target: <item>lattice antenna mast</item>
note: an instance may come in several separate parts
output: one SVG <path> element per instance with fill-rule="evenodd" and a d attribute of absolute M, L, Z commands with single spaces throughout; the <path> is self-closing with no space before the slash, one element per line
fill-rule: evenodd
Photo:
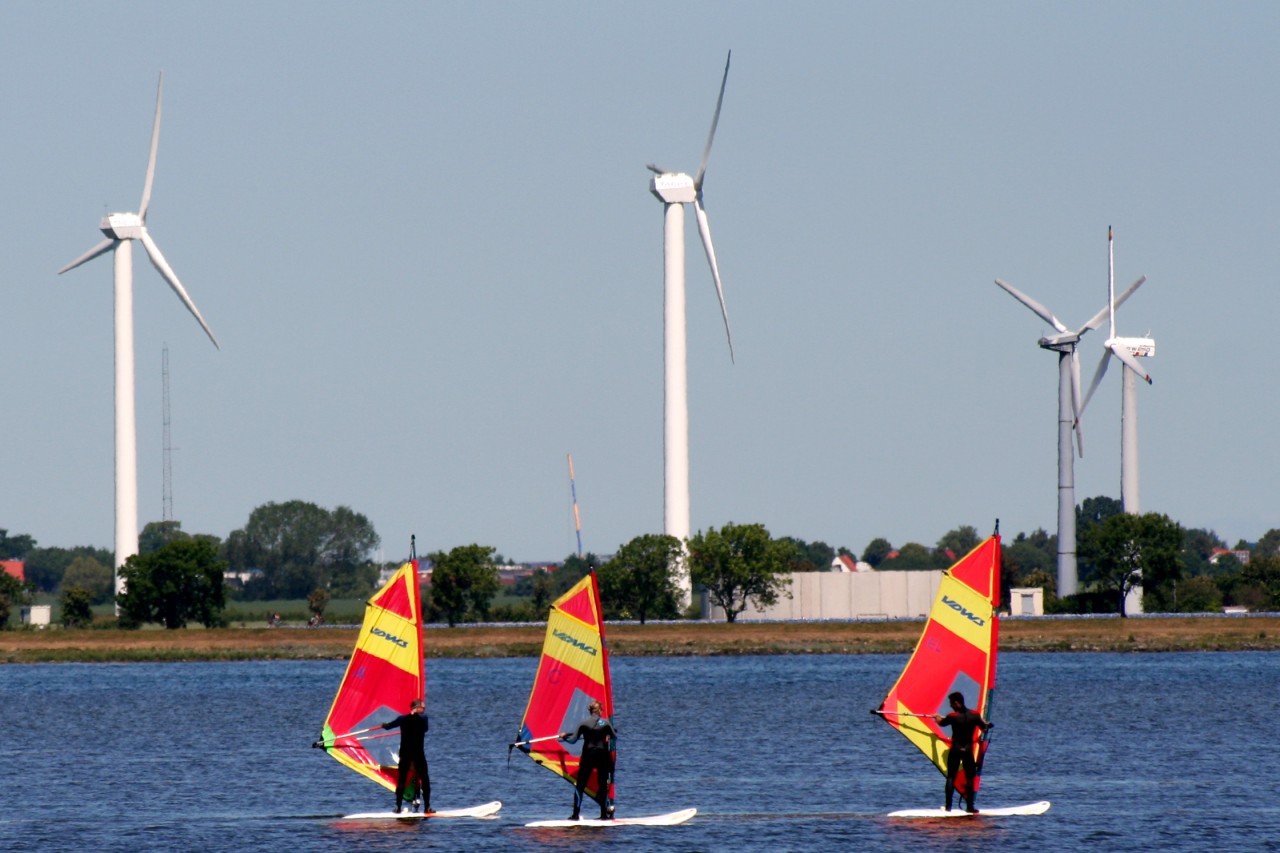
<path fill-rule="evenodd" d="M 162 356 L 162 371 L 163 393 L 162 411 L 163 425 L 163 480 L 162 503 L 162 522 L 169 522 L 173 520 L 172 471 L 172 456 L 170 402 L 169 353 L 167 342 L 163 345 Z"/>

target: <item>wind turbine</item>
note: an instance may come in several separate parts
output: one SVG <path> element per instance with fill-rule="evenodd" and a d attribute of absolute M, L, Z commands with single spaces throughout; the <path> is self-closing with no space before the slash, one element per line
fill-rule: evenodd
<path fill-rule="evenodd" d="M 684 543 L 690 534 L 688 416 L 684 218 L 684 205 L 693 204 L 699 232 L 715 284 L 729 345 L 731 362 L 733 358 L 732 339 L 722 285 L 703 201 L 703 189 L 708 160 L 720 114 L 731 57 L 731 50 L 727 57 L 716 107 L 700 165 L 696 177 L 647 165 L 654 174 L 649 189 L 664 205 L 664 356 L 665 378 L 664 427 L 664 531 Z M 690 580 L 681 567 L 679 583 L 682 593 L 682 604 L 687 605 L 691 594 Z"/>
<path fill-rule="evenodd" d="M 1058 334 L 1041 337 L 1038 342 L 1041 348 L 1059 353 L 1058 432 L 1058 539 L 1057 572 L 1058 596 L 1074 595 L 1078 590 L 1078 576 L 1076 554 L 1076 529 L 1072 440 L 1073 430 L 1078 451 L 1083 457 L 1083 439 L 1080 415 L 1083 410 L 1080 392 L 1080 375 L 1077 345 L 1084 334 L 1100 325 L 1104 319 L 1125 301 L 1145 280 L 1145 276 L 1135 281 L 1119 298 L 1112 301 L 1076 331 L 1071 331 L 1043 305 L 1000 279 L 994 282 L 1053 327 Z"/>
<path fill-rule="evenodd" d="M 114 252 L 115 411 L 115 559 L 117 568 L 138 551 L 137 452 L 134 357 L 132 244 L 135 239 L 141 243 L 154 266 L 194 316 L 216 347 L 218 343 L 209 327 L 148 232 L 146 222 L 154 176 L 161 115 L 163 73 L 159 79 L 148 163 L 140 205 L 137 212 L 108 213 L 101 221 L 100 228 L 106 239 L 57 271 L 62 274 L 108 252 Z M 116 594 L 124 592 L 125 584 L 117 571 L 115 585 Z"/>
<path fill-rule="evenodd" d="M 1082 403 L 1082 410 L 1086 407 L 1100 383 L 1113 356 L 1122 362 L 1121 457 L 1121 490 L 1123 511 L 1135 515 L 1140 512 L 1139 495 L 1136 379 L 1140 377 L 1149 385 L 1153 379 L 1137 359 L 1155 356 L 1155 340 L 1149 337 L 1120 337 L 1116 335 L 1114 309 L 1110 316 L 1110 336 L 1104 343 L 1104 353 Z M 1142 613 L 1142 588 L 1137 584 L 1126 596 L 1125 613 Z M 1109 256 L 1109 298 L 1114 298 L 1114 257 L 1112 228 L 1108 228 Z"/>

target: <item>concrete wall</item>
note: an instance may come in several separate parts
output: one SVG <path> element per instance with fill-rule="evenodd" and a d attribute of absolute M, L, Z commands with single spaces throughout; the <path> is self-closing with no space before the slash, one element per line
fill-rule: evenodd
<path fill-rule="evenodd" d="M 922 617 L 927 616 L 937 592 L 944 572 L 935 571 L 811 572 L 791 574 L 790 599 L 783 594 L 774 606 L 760 610 L 751 605 L 738 616 L 738 621 L 839 620 L 863 618 L 899 618 Z M 716 621 L 724 621 L 724 611 L 717 607 L 709 607 L 709 618 Z"/>

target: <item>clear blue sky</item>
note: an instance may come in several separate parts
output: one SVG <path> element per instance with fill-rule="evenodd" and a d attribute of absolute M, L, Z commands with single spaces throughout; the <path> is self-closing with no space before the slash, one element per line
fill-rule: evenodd
<path fill-rule="evenodd" d="M 705 189 L 738 355 L 730 364 L 711 279 L 688 223 L 692 527 L 761 521 L 772 532 L 862 550 L 873 537 L 930 544 L 961 523 L 1012 534 L 1056 527 L 1056 357 L 1035 346 L 1046 326 L 992 283 L 1001 276 L 1077 327 L 1106 303 L 1107 225 L 1114 225 L 1117 285 L 1150 278 L 1118 315 L 1121 334 L 1155 336 L 1154 386 L 1140 388 L 1141 506 L 1236 542 L 1280 526 L 1275 446 L 1280 204 L 1280 6 L 1268 3 L 375 3 L 17 3 L 0 6 L 6 259 L 0 267 L 4 401 L 0 433 L 0 526 L 50 545 L 113 545 L 112 265 L 106 257 L 59 277 L 54 271 L 101 239 L 96 224 L 107 210 L 137 210 L 159 71 L 165 71 L 165 106 L 149 229 L 223 344 L 217 352 L 140 252 L 135 253 L 141 522 L 162 518 L 162 346 L 170 347 L 173 513 L 187 531 L 228 535 L 261 503 L 299 499 L 366 513 L 396 560 L 416 533 L 421 551 L 480 541 L 517 560 L 558 560 L 576 549 L 565 454 L 573 452 L 586 548 L 601 553 L 662 526 L 662 213 L 644 164 L 696 170 L 728 49 L 734 60 Z M 1119 496 L 1119 371 L 1113 368 L 1085 417 L 1085 458 L 1076 462 L 1076 497 Z M 1084 340 L 1085 382 L 1102 351 L 1105 328 Z"/>

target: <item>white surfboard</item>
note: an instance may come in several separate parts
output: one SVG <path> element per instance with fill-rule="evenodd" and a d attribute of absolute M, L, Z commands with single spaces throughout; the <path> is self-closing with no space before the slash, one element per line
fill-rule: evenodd
<path fill-rule="evenodd" d="M 347 815 L 342 819 L 349 820 L 414 820 L 444 818 L 487 818 L 493 816 L 501 809 L 502 805 L 501 801 L 494 801 L 484 804 L 467 808 L 441 810 L 427 813 L 406 811 L 398 812 L 391 811 L 360 813 Z"/>
<path fill-rule="evenodd" d="M 696 807 L 659 815 L 632 817 L 622 817 L 605 820 L 591 819 L 570 820 L 566 819 L 537 821 L 525 824 L 526 827 L 556 828 L 583 827 L 601 827 L 634 825 L 649 826 L 669 826 L 684 823 L 693 817 L 697 811 Z"/>
<path fill-rule="evenodd" d="M 1052 804 L 1048 801 L 1042 801 L 1018 806 L 995 808 L 988 808 L 980 806 L 976 813 L 968 813 L 961 807 L 948 811 L 942 808 L 909 809 L 889 813 L 888 817 L 901 818 L 960 818 L 1038 815 L 1047 812 Z"/>

